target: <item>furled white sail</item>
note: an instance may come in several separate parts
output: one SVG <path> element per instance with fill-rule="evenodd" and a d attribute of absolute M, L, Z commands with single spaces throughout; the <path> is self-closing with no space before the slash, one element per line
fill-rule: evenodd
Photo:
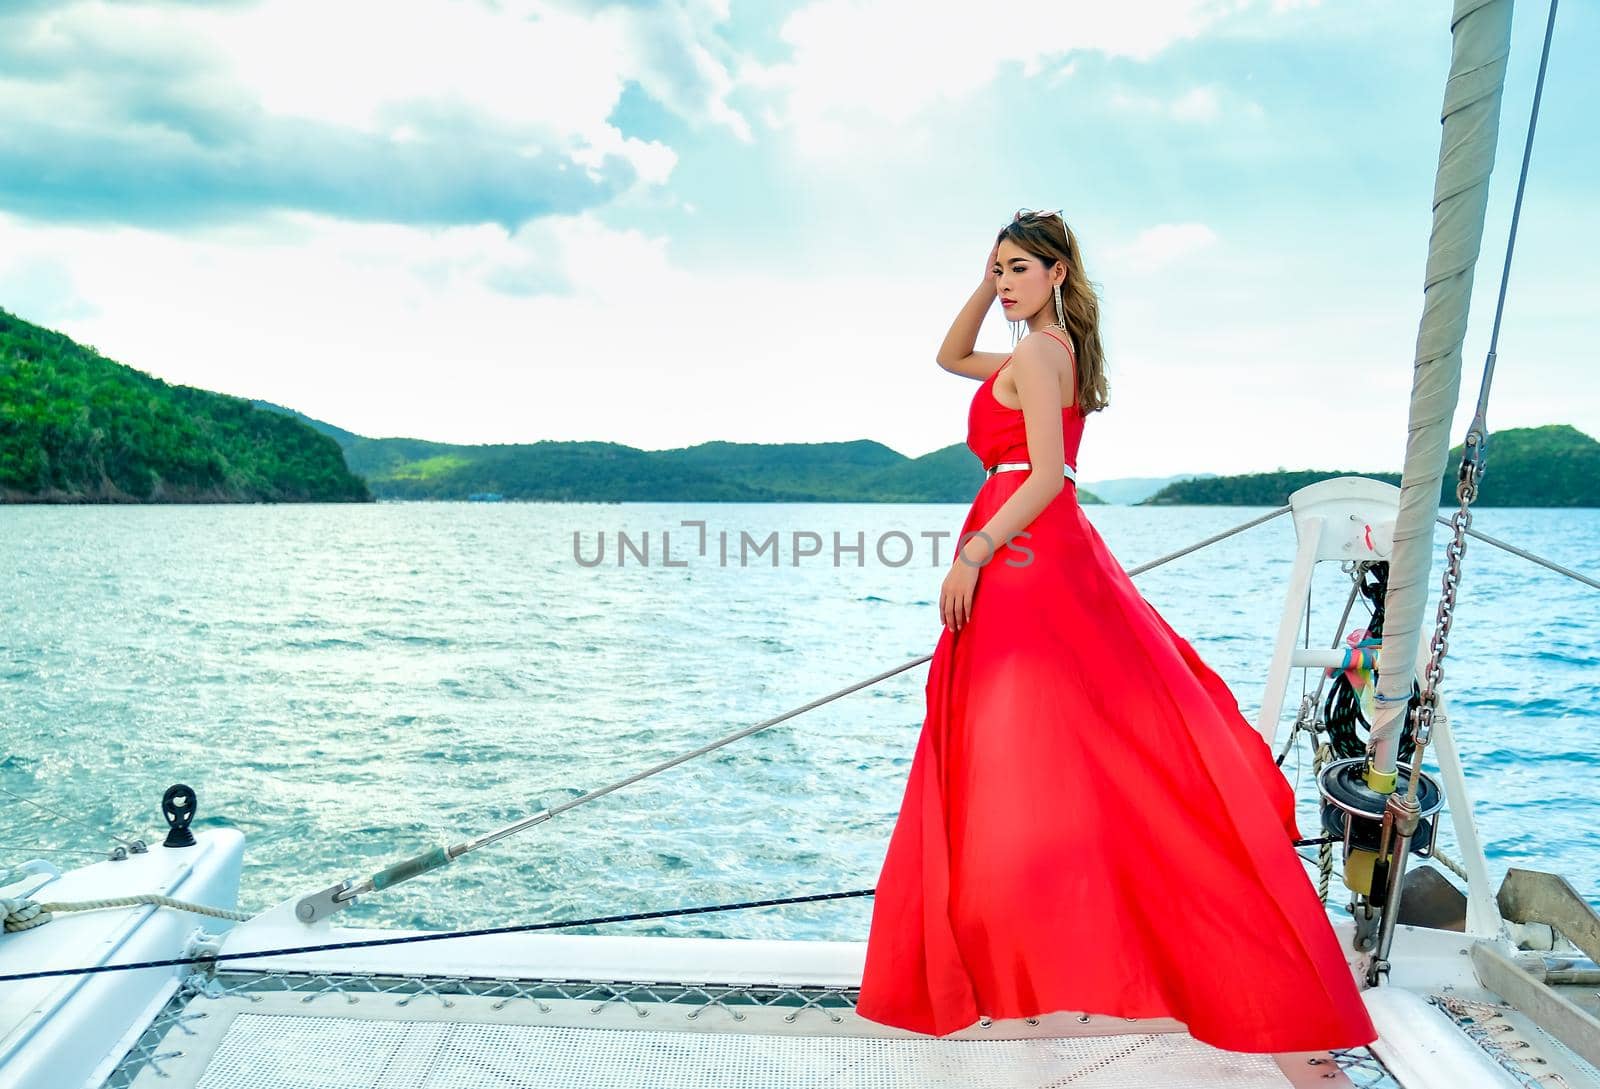
<path fill-rule="evenodd" d="M 1495 153 L 1513 7 L 1512 0 L 1456 0 L 1452 21 L 1453 51 L 1442 111 L 1442 132 L 1434 196 L 1434 215 L 1424 282 L 1424 307 L 1417 341 L 1403 475 L 1389 575 L 1379 686 L 1380 707 L 1369 743 L 1373 769 L 1383 774 L 1394 770 L 1400 730 L 1417 663 L 1419 635 L 1429 591 L 1434 529 L 1460 383 L 1461 353 Z"/>

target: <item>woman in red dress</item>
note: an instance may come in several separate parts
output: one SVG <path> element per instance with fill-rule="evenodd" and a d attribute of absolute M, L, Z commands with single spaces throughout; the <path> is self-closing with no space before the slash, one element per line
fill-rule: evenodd
<path fill-rule="evenodd" d="M 1298 837 L 1292 791 L 1226 685 L 1138 592 L 1077 504 L 1074 475 L 1085 418 L 1108 400 L 1095 299 L 1074 236 L 1056 213 L 1020 213 L 1000 233 L 980 285 L 953 324 L 937 357 L 944 369 L 982 381 L 969 410 L 968 445 L 991 471 L 973 502 L 940 595 L 941 631 L 926 681 L 926 716 L 878 884 L 857 1011 L 872 1021 L 942 1036 L 990 1019 L 1022 1018 L 1063 1010 L 1134 1018 L 1176 1018 L 1200 1041 L 1238 1052 L 1291 1052 L 1366 1044 L 1377 1036 L 1335 935 L 1291 841 Z M 1011 356 L 972 351 L 982 319 L 998 294 L 1011 321 L 1026 321 L 1030 331 Z"/>

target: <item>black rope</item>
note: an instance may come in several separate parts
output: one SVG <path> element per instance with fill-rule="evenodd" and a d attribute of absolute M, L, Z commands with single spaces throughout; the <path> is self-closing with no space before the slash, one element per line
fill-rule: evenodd
<path fill-rule="evenodd" d="M 1318 846 L 1331 843 L 1342 842 L 1342 837 L 1330 835 L 1325 835 L 1318 837 L 1299 839 L 1293 841 L 1293 846 L 1297 848 L 1304 846 Z"/>
<path fill-rule="evenodd" d="M 1334 678 L 1324 705 L 1323 720 L 1330 748 L 1337 759 L 1356 758 L 1366 753 L 1367 743 L 1363 735 L 1370 732 L 1371 726 L 1362 711 L 1358 694 L 1344 672 L 1340 670 Z M 1370 637 L 1382 641 L 1385 603 L 1389 565 L 1386 560 L 1363 564 L 1358 574 L 1358 591 L 1372 612 L 1367 628 Z M 1403 726 L 1398 755 L 1401 762 L 1409 761 L 1414 751 L 1414 719 L 1411 713 L 1420 702 L 1420 689 L 1413 680 L 1412 694 Z"/>
<path fill-rule="evenodd" d="M 264 950 L 48 970 L 0 975 L 0 983 L 66 976 L 79 976 L 141 969 L 207 965 L 236 960 L 250 960 L 322 952 L 421 943 L 460 938 L 513 934 L 594 925 L 871 896 L 876 889 L 861 889 L 849 891 L 606 916 L 585 919 L 509 925 L 504 926 Z"/>

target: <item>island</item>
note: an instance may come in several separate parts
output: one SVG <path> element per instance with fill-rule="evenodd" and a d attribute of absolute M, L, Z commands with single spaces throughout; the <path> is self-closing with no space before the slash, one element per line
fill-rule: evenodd
<path fill-rule="evenodd" d="M 374 498 L 363 480 L 348 469 L 338 443 L 298 419 L 258 410 L 250 401 L 164 381 L 101 356 L 98 351 L 0 310 L 0 502 L 21 503 L 367 502 Z"/>
<path fill-rule="evenodd" d="M 501 500 L 627 502 L 645 501 L 969 503 L 985 480 L 983 467 L 965 444 L 954 444 L 913 459 L 873 440 L 817 443 L 740 443 L 712 441 L 688 447 L 651 451 L 614 443 L 546 440 L 527 444 L 455 445 L 410 438 L 369 438 L 260 400 L 258 407 L 291 415 L 330 436 L 342 446 L 348 466 L 365 479 L 375 495 L 382 499 L 465 500 L 492 495 Z M 1080 490 L 1080 503 L 1100 503 L 1099 498 Z"/>
<path fill-rule="evenodd" d="M 1489 432 L 1484 472 L 1475 506 L 1491 507 L 1600 507 L 1600 441 L 1569 425 L 1553 424 L 1538 427 L 1512 428 Z M 1148 505 L 1208 504 L 1283 506 L 1292 492 L 1311 483 L 1338 476 L 1358 475 L 1399 485 L 1399 472 L 1354 472 L 1334 470 L 1280 470 L 1272 472 L 1188 479 L 1170 483 L 1142 502 Z M 1441 486 L 1441 504 L 1456 506 L 1456 483 L 1462 448 L 1456 445 L 1449 453 Z"/>

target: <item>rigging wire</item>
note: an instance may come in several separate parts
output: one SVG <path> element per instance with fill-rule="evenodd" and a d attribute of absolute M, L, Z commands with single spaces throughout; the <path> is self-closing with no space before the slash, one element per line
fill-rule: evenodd
<path fill-rule="evenodd" d="M 57 847 L 29 844 L 0 843 L 0 851 L 10 851 L 24 854 L 34 852 L 61 854 L 69 854 L 100 859 L 104 859 L 104 852 L 80 848 Z M 6 883 L 0 879 L 0 884 Z"/>
<path fill-rule="evenodd" d="M 227 961 L 250 960 L 324 952 L 415 944 L 463 938 L 516 934 L 611 923 L 636 921 L 872 896 L 876 889 L 860 889 L 846 891 L 685 908 L 667 909 L 569 920 L 519 924 L 280 948 L 55 969 L 0 975 L 0 984 L 37 979 L 102 974 L 134 970 L 191 966 L 208 966 Z"/>
<path fill-rule="evenodd" d="M 105 829 L 98 828 L 78 818 L 59 812 L 12 791 L 0 785 L 0 792 L 12 798 L 60 820 L 77 825 L 99 836 L 106 836 L 131 851 L 141 850 L 145 847 L 141 841 L 126 839 Z"/>
<path fill-rule="evenodd" d="M 1550 1 L 1543 43 L 1508 234 L 1505 254 L 1488 349 L 1474 416 L 1463 446 L 1463 476 L 1469 462 L 1477 467 L 1477 476 L 1483 475 L 1482 463 L 1486 455 L 1487 437 L 1486 415 L 1497 355 L 1498 342 L 1507 294 L 1512 260 L 1529 169 L 1559 0 Z"/>
<path fill-rule="evenodd" d="M 1493 546 L 1595 589 L 1600 589 L 1600 580 L 1596 579 L 1473 528 L 1469 526 L 1465 529 L 1468 535 L 1481 540 Z M 1440 516 L 1435 521 L 1447 527 L 1453 527 L 1451 519 Z"/>

